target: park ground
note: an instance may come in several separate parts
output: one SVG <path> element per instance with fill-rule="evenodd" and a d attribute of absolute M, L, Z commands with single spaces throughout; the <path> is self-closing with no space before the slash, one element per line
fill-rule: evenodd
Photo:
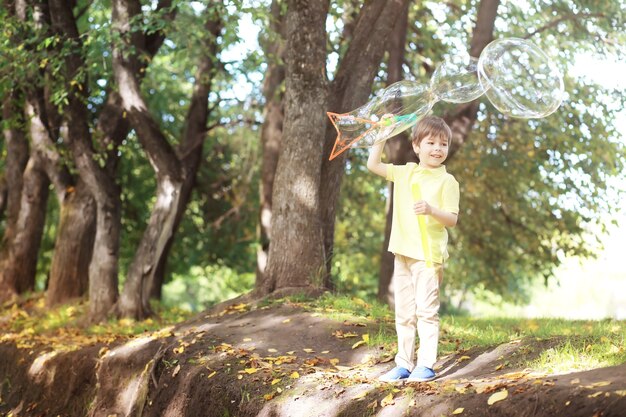
<path fill-rule="evenodd" d="M 83 323 L 84 304 L 79 302 L 47 312 L 40 297 L 26 298 L 0 311 L 0 416 L 172 416 L 304 416 L 554 416 L 589 417 L 626 416 L 626 322 L 613 320 L 581 321 L 526 319 L 477 319 L 459 316 L 442 316 L 440 358 L 436 367 L 440 378 L 428 383 L 385 384 L 377 381 L 378 376 L 393 366 L 394 342 L 393 318 L 387 307 L 355 298 L 326 295 L 318 299 L 293 298 L 259 302 L 242 297 L 193 316 L 176 310 L 159 310 L 160 316 L 140 322 L 121 320 L 95 326 Z"/>

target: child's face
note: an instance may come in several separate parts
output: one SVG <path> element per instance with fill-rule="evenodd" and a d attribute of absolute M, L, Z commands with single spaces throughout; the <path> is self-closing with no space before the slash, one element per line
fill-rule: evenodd
<path fill-rule="evenodd" d="M 444 136 L 436 135 L 438 136 L 429 135 L 422 139 L 420 143 L 413 142 L 413 149 L 419 159 L 421 165 L 427 168 L 436 168 L 442 165 L 448 156 L 449 146 L 448 140 Z"/>

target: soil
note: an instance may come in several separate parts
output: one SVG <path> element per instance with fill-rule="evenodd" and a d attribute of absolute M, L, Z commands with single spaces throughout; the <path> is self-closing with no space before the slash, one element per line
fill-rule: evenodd
<path fill-rule="evenodd" d="M 148 416 L 152 417 L 251 416 L 319 417 L 342 416 L 516 416 L 626 417 L 626 364 L 561 375 L 548 375 L 516 367 L 515 363 L 546 346 L 534 339 L 458 353 L 441 358 L 437 365 L 438 379 L 428 383 L 382 384 L 375 379 L 393 365 L 392 357 L 383 348 L 368 346 L 363 338 L 380 332 L 379 324 L 372 321 L 345 321 L 326 318 L 296 304 L 287 303 L 253 307 L 234 301 L 207 312 L 174 327 L 126 342 L 109 345 L 97 344 L 71 351 L 55 353 L 45 346 L 18 347 L 8 342 L 0 343 L 0 416 L 90 416 L 97 417 Z M 505 398 L 488 405 L 494 394 Z"/>

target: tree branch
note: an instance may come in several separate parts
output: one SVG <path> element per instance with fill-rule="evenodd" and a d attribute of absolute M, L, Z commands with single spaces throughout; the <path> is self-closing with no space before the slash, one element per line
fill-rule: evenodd
<path fill-rule="evenodd" d="M 587 18 L 604 18 L 607 16 L 602 13 L 585 13 L 581 14 L 572 14 L 567 16 L 563 16 L 558 18 L 535 30 L 523 37 L 525 39 L 529 39 L 537 34 L 554 27 L 560 23 L 564 21 L 571 20 L 575 21 L 575 20 Z"/>

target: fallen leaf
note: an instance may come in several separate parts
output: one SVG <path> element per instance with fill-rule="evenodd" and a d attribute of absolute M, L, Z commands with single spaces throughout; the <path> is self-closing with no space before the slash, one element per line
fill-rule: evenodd
<path fill-rule="evenodd" d="M 207 379 L 211 378 L 216 375 L 217 371 L 213 371 L 212 373 L 207 376 Z"/>
<path fill-rule="evenodd" d="M 333 358 L 329 360 L 330 364 L 334 366 L 335 366 L 339 363 L 339 359 L 337 358 Z"/>
<path fill-rule="evenodd" d="M 314 351 L 314 350 L 309 348 L 306 348 L 302 349 L 304 352 L 309 353 L 313 353 Z"/>
<path fill-rule="evenodd" d="M 276 350 L 278 349 L 273 348 L 269 348 L 268 351 L 268 352 L 273 353 L 279 352 Z"/>
<path fill-rule="evenodd" d="M 455 386 L 455 391 L 459 392 L 461 394 L 465 394 L 467 392 L 467 388 L 463 386 Z"/>
<path fill-rule="evenodd" d="M 617 391 L 612 391 L 616 394 L 620 396 L 626 396 L 626 390 L 615 390 Z"/>
<path fill-rule="evenodd" d="M 567 402 L 566 400 L 565 406 L 569 406 L 571 403 L 572 402 L 568 400 Z"/>
<path fill-rule="evenodd" d="M 352 345 L 352 349 L 354 349 L 358 348 L 358 347 L 366 344 L 366 341 L 364 340 L 362 340 L 357 342 Z"/>
<path fill-rule="evenodd" d="M 299 378 L 300 376 L 298 372 L 296 371 L 295 371 L 291 373 L 290 378 L 295 379 Z"/>
<path fill-rule="evenodd" d="M 281 392 L 282 394 L 282 388 L 278 387 L 276 388 L 276 392 L 280 394 Z"/>
<path fill-rule="evenodd" d="M 497 392 L 491 395 L 488 400 L 488 405 L 491 405 L 497 402 L 505 399 L 508 397 L 508 393 L 507 389 L 503 389 L 503 390 Z"/>
<path fill-rule="evenodd" d="M 386 406 L 395 404 L 395 402 L 393 398 L 393 393 L 389 393 L 388 395 L 381 400 L 381 407 L 386 407 Z"/>
<path fill-rule="evenodd" d="M 457 415 L 463 413 L 464 409 L 463 407 L 458 407 L 460 408 L 456 408 L 452 413 L 453 415 Z"/>
<path fill-rule="evenodd" d="M 288 319 L 286 319 L 281 322 L 283 323 L 288 323 L 292 320 Z"/>
<path fill-rule="evenodd" d="M 245 338 L 244 337 L 243 342 L 249 342 L 253 340 L 250 338 Z"/>
<path fill-rule="evenodd" d="M 292 355 L 296 352 L 294 351 L 290 351 L 286 352 L 288 355 Z"/>
<path fill-rule="evenodd" d="M 599 396 L 603 394 L 605 392 L 599 391 L 593 394 L 588 395 L 587 397 L 590 398 L 594 398 Z"/>
<path fill-rule="evenodd" d="M 248 374 L 253 374 L 257 372 L 258 370 L 258 368 L 248 368 L 244 369 L 244 372 Z"/>
<path fill-rule="evenodd" d="M 354 400 L 362 399 L 363 398 L 367 396 L 368 392 L 367 391 L 363 391 L 353 397 L 351 398 Z"/>
<path fill-rule="evenodd" d="M 416 405 L 416 401 L 415 399 L 411 399 L 409 403 L 409 407 L 415 407 Z"/>
<path fill-rule="evenodd" d="M 175 377 L 179 372 L 181 368 L 181 366 L 179 363 L 174 369 L 172 373 L 172 377 Z"/>
<path fill-rule="evenodd" d="M 499 364 L 499 365 L 495 367 L 496 372 L 497 371 L 503 368 L 504 366 L 504 364 Z"/>
<path fill-rule="evenodd" d="M 578 384 L 580 383 L 580 379 L 578 378 L 574 378 L 576 379 L 572 379 L 570 382 L 570 384 Z"/>
<path fill-rule="evenodd" d="M 460 357 L 457 360 L 457 362 L 460 362 L 471 359 L 471 357 L 466 355 L 464 355 Z"/>
<path fill-rule="evenodd" d="M 322 351 L 321 354 L 327 354 L 331 352 L 327 350 L 326 350 L 324 351 Z"/>
<path fill-rule="evenodd" d="M 274 393 L 269 393 L 271 394 L 266 394 L 262 397 L 267 401 L 268 401 L 272 399 L 273 399 L 274 395 Z"/>

